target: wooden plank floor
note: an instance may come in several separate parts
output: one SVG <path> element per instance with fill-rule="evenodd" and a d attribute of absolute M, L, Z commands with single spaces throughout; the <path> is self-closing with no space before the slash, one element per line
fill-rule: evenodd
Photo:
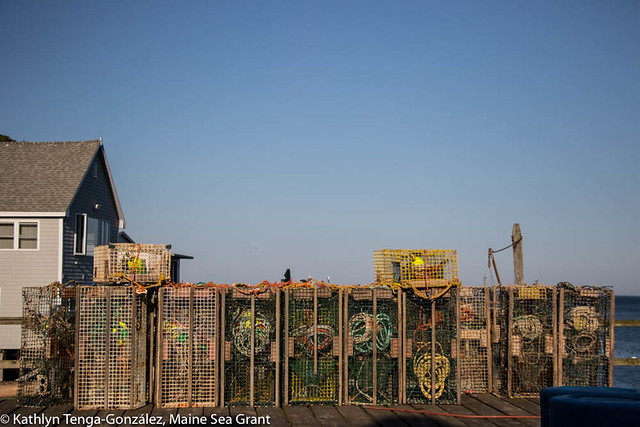
<path fill-rule="evenodd" d="M 266 407 L 251 408 L 247 407 L 200 408 L 161 409 L 150 404 L 132 411 L 75 411 L 71 405 L 64 405 L 48 408 L 18 407 L 13 399 L 0 400 L 0 426 L 29 425 L 46 426 L 48 422 L 58 420 L 48 426 L 81 425 L 82 417 L 92 417 L 89 423 L 93 425 L 127 426 L 182 425 L 190 426 L 239 425 L 306 426 L 328 426 L 376 427 L 381 426 L 406 427 L 422 426 L 429 427 L 487 427 L 500 426 L 509 427 L 540 426 L 540 419 L 498 419 L 460 418 L 420 413 L 415 411 L 432 412 L 440 414 L 483 415 L 540 415 L 539 399 L 514 399 L 502 398 L 489 394 L 463 395 L 461 405 L 399 405 L 379 409 L 357 406 L 338 406 L 324 405 L 292 406 L 280 408 Z M 97 423 L 95 417 L 101 417 Z"/>

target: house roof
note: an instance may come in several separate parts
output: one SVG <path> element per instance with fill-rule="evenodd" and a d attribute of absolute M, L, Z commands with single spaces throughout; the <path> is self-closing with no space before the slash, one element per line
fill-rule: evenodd
<path fill-rule="evenodd" d="M 101 152 L 104 157 L 108 175 L 120 221 L 120 227 L 124 227 L 124 219 L 113 181 L 100 140 L 64 142 L 0 142 L 0 212 L 53 214 L 58 213 L 66 214 L 94 158 Z"/>

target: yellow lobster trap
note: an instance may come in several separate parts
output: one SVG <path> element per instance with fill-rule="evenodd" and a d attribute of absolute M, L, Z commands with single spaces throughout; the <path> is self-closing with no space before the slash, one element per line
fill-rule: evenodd
<path fill-rule="evenodd" d="M 459 284 L 457 254 L 456 250 L 430 249 L 382 249 L 374 251 L 374 277 L 376 282 L 386 284 L 394 283 L 419 289 L 442 288 Z"/>

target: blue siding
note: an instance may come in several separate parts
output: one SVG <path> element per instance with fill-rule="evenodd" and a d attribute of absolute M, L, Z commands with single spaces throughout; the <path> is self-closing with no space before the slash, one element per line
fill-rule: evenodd
<path fill-rule="evenodd" d="M 106 168 L 103 149 L 100 147 L 96 156 L 91 164 L 75 198 L 72 202 L 69 211 L 69 216 L 64 219 L 63 282 L 74 280 L 80 283 L 92 282 L 93 262 L 93 256 L 83 255 L 74 255 L 75 226 L 76 214 L 85 214 L 96 219 L 107 220 L 111 222 L 110 242 L 117 242 L 118 236 L 118 218 L 114 198 Z M 98 164 L 97 178 L 93 176 L 94 164 Z M 93 209 L 97 203 L 101 205 L 99 210 Z"/>

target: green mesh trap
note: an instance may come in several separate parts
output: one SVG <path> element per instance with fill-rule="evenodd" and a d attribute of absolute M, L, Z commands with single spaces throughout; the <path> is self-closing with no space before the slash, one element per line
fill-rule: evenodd
<path fill-rule="evenodd" d="M 273 406 L 279 404 L 278 400 L 280 373 L 279 357 L 280 315 L 280 294 L 273 289 L 263 288 L 254 290 L 235 287 L 221 290 L 224 303 L 224 316 L 223 320 L 224 336 L 224 366 L 223 401 L 225 405 L 260 406 Z"/>
<path fill-rule="evenodd" d="M 340 400 L 340 371 L 342 356 L 340 351 L 342 334 L 341 321 L 341 300 L 342 292 L 328 288 L 314 286 L 312 287 L 285 289 L 285 329 L 284 333 L 286 346 L 285 351 L 285 404 L 299 404 L 314 403 L 337 404 Z"/>
<path fill-rule="evenodd" d="M 378 286 L 359 289 L 350 289 L 347 295 L 346 307 L 347 351 L 347 371 L 346 404 L 397 404 L 399 400 L 399 367 L 400 361 L 399 336 L 400 310 L 398 294 L 387 287 Z"/>
<path fill-rule="evenodd" d="M 165 287 L 159 290 L 158 321 L 159 328 L 157 370 L 157 404 L 161 407 L 217 406 L 218 389 L 217 385 L 218 350 L 217 329 L 219 318 L 217 308 L 217 288 Z"/>
<path fill-rule="evenodd" d="M 94 286 L 96 287 L 79 287 L 77 293 L 77 330 L 75 392 L 75 405 L 77 409 L 132 409 L 142 406 L 146 403 L 147 380 L 146 376 L 147 312 L 146 295 L 134 293 L 130 287 Z"/>
<path fill-rule="evenodd" d="M 73 379 L 75 320 L 75 287 L 23 287 L 23 317 L 21 335 L 20 377 L 18 381 L 18 403 L 23 406 L 48 406 L 70 402 L 73 398 Z"/>
<path fill-rule="evenodd" d="M 457 355 L 458 343 L 458 288 L 453 288 L 436 300 L 425 299 L 412 292 L 406 292 L 404 296 L 403 321 L 404 362 L 403 400 L 408 403 L 456 404 L 460 402 Z"/>

